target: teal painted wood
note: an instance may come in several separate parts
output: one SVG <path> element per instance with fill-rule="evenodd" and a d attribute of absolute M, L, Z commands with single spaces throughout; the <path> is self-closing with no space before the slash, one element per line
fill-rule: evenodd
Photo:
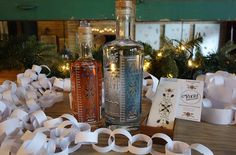
<path fill-rule="evenodd" d="M 88 19 L 101 20 L 108 19 L 115 19 L 114 12 L 115 0 L 0 0 L 0 20 L 73 20 Z M 137 13 L 136 17 L 138 21 L 165 21 L 172 20 L 170 21 L 187 20 L 236 20 L 236 0 L 137 0 Z"/>
<path fill-rule="evenodd" d="M 170 21 L 187 20 L 215 20 L 236 20 L 236 0 L 137 0 L 137 16 L 137 20 L 140 21 L 167 21 L 172 20 Z"/>
<path fill-rule="evenodd" d="M 114 0 L 0 0 L 0 20 L 68 20 L 89 19 L 114 19 Z"/>

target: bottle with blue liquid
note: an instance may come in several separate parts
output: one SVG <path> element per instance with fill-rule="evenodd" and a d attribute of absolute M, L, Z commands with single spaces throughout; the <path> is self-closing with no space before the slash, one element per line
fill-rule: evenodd
<path fill-rule="evenodd" d="M 104 45 L 103 50 L 103 60 L 104 71 L 105 113 L 105 118 L 106 124 L 112 128 L 117 128 L 121 127 L 132 130 L 132 129 L 136 129 L 139 127 L 141 115 L 141 99 L 143 71 L 143 52 L 144 48 L 140 43 L 133 41 L 134 23 L 134 11 L 133 7 L 132 0 L 116 0 L 116 40 L 115 40 Z"/>

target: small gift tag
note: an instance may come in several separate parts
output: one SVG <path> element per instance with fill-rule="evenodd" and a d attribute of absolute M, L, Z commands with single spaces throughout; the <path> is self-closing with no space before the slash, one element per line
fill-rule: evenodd
<path fill-rule="evenodd" d="M 164 127 L 168 129 L 173 129 L 175 116 L 176 104 L 178 100 L 178 93 L 179 89 L 177 79 L 172 79 L 162 78 L 161 77 L 160 82 L 157 88 L 157 92 L 153 99 L 153 101 L 152 106 L 150 111 L 149 116 L 147 123 L 148 126 L 153 126 L 155 127 L 160 126 Z"/>
<path fill-rule="evenodd" d="M 189 120 L 196 121 L 200 122 L 201 116 L 202 105 L 203 89 L 204 84 L 203 81 L 192 80 L 188 80 L 178 79 L 178 83 L 180 88 L 180 95 L 177 108 L 176 114 L 176 118 L 184 119 Z"/>

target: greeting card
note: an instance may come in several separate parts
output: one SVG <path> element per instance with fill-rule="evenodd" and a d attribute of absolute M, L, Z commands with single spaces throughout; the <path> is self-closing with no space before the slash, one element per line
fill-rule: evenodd
<path fill-rule="evenodd" d="M 160 126 L 164 127 L 168 129 L 173 129 L 174 122 L 175 116 L 176 107 L 179 96 L 178 95 L 179 90 L 178 81 L 177 79 L 172 79 L 162 78 L 161 77 L 160 82 L 157 88 L 157 92 L 154 97 L 153 100 L 152 106 L 150 111 L 149 116 L 147 123 L 148 126 L 152 126 L 155 127 Z"/>
<path fill-rule="evenodd" d="M 152 100 L 153 100 L 148 119 L 147 124 L 149 126 L 157 127 L 159 126 L 164 127 L 168 129 L 173 129 L 174 122 L 175 118 L 177 118 L 195 121 L 200 121 L 201 117 L 202 102 L 203 92 L 203 88 L 204 84 L 203 81 L 192 80 L 176 79 L 161 78 L 155 95 Z"/>
<path fill-rule="evenodd" d="M 185 119 L 187 120 L 198 121 L 200 122 L 201 116 L 202 105 L 203 91 L 203 87 L 204 85 L 203 81 L 191 80 L 178 79 L 178 84 L 180 88 L 179 95 L 178 103 L 176 111 L 176 118 Z"/>

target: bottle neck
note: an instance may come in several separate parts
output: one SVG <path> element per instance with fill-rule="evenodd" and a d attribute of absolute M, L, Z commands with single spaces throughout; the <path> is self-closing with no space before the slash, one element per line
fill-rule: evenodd
<path fill-rule="evenodd" d="M 91 49 L 92 45 L 90 43 L 82 42 L 83 43 L 79 43 L 79 58 L 82 59 L 89 59 L 87 58 L 93 59 L 92 52 L 92 47 Z"/>
<path fill-rule="evenodd" d="M 119 39 L 130 39 L 134 40 L 134 18 L 130 15 L 117 15 L 116 22 L 116 38 Z"/>
<path fill-rule="evenodd" d="M 93 58 L 92 55 L 93 39 L 92 28 L 91 30 L 90 24 L 86 21 L 81 21 L 80 23 L 80 27 L 78 29 L 79 38 L 78 38 L 79 54 L 80 59 L 89 58 Z"/>

